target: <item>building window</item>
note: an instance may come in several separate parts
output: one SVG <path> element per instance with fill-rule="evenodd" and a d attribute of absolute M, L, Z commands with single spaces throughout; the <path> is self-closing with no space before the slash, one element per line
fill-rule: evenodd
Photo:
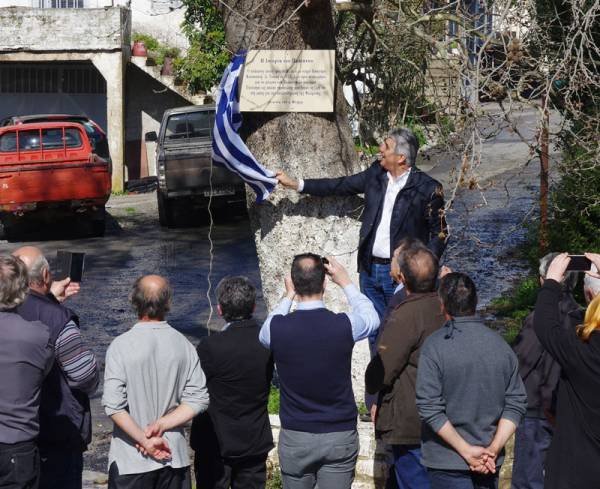
<path fill-rule="evenodd" d="M 39 0 L 39 8 L 85 8 L 85 0 Z M 92 5 L 87 5 L 90 7 Z"/>

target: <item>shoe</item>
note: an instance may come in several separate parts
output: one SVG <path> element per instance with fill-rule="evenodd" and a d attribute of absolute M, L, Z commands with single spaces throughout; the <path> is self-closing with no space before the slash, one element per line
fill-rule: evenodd
<path fill-rule="evenodd" d="M 372 422 L 371 416 L 369 414 L 365 413 L 359 415 L 359 420 L 362 422 Z"/>

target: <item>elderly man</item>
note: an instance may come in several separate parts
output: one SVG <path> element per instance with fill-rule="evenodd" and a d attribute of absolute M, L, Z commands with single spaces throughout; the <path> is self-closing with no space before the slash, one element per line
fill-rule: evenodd
<path fill-rule="evenodd" d="M 447 229 L 443 211 L 444 205 L 442 185 L 415 166 L 419 143 L 410 129 L 402 128 L 391 132 L 379 146 L 381 158 L 366 170 L 349 177 L 296 180 L 281 172 L 276 173 L 280 184 L 303 193 L 320 196 L 364 194 L 364 208 L 359 236 L 358 265 L 360 290 L 373 302 L 381 320 L 396 288 L 393 280 L 390 276 L 390 265 L 393 251 L 402 238 L 410 237 L 419 239 L 426 244 L 435 255 L 440 259 L 446 244 Z M 372 357 L 375 353 L 376 334 L 368 337 Z"/>
<path fill-rule="evenodd" d="M 0 488 L 15 489 L 37 489 L 39 481 L 39 454 L 36 442 L 39 432 L 39 419 L 40 393 L 43 379 L 52 366 L 54 359 L 54 349 L 49 328 L 39 321 L 31 322 L 25 320 L 14 311 L 26 298 L 28 287 L 27 273 L 24 265 L 18 258 L 2 256 L 0 260 L 0 454 Z"/>
<path fill-rule="evenodd" d="M 260 332 L 260 342 L 271 349 L 281 384 L 280 418 L 282 427 L 278 448 L 283 481 L 285 489 L 313 489 L 317 484 L 320 489 L 349 489 L 352 483 L 358 454 L 357 411 L 351 380 L 351 362 L 354 343 L 375 332 L 379 325 L 379 319 L 373 305 L 352 283 L 345 269 L 332 257 L 326 264 L 320 256 L 307 253 L 294 257 L 290 276 L 285 279 L 286 296 L 265 321 Z M 326 274 L 343 289 L 352 309 L 350 313 L 336 314 L 326 308 L 323 302 Z M 296 310 L 290 313 L 294 297 L 298 304 Z"/>
<path fill-rule="evenodd" d="M 377 346 L 378 353 L 371 361 L 365 374 L 367 391 L 372 394 L 379 392 L 379 404 L 375 421 L 376 433 L 386 444 L 391 445 L 394 459 L 394 472 L 399 489 L 429 489 L 429 483 L 426 470 L 421 464 L 421 433 L 419 416 L 417 411 L 415 388 L 420 349 L 427 337 L 442 326 L 446 320 L 441 312 L 436 286 L 438 271 L 437 258 L 426 248 L 418 244 L 412 244 L 401 249 L 397 258 L 400 278 L 407 297 L 389 313 Z"/>
<path fill-rule="evenodd" d="M 424 424 L 422 428 L 422 462 L 427 468 L 431 489 L 489 489 L 497 487 L 499 470 L 504 458 L 503 448 L 515 430 L 526 410 L 526 392 L 518 370 L 518 358 L 499 334 L 488 328 L 476 314 L 477 296 L 475 285 L 467 275 L 451 272 L 440 281 L 439 294 L 447 323 L 428 337 L 421 348 L 416 386 L 417 407 Z"/>
<path fill-rule="evenodd" d="M 519 360 L 519 371 L 525 385 L 528 400 L 527 411 L 516 432 L 512 484 L 512 489 L 544 489 L 544 460 L 552 439 L 553 427 L 547 417 L 554 410 L 553 406 L 561 371 L 560 366 L 544 348 L 538 339 L 533 328 L 534 316 L 533 312 L 526 317 L 522 330 L 515 340 L 513 348 Z M 562 292 L 559 303 L 561 323 L 565 329 L 573 329 L 582 322 L 583 316 L 581 309 L 571 294 L 577 283 L 578 273 L 567 273 L 561 285 Z M 549 253 L 539 260 L 539 275 L 540 285 L 544 284 L 549 265 L 559 253 Z"/>
<path fill-rule="evenodd" d="M 102 401 L 106 412 L 115 424 L 109 452 L 109 489 L 190 489 L 189 458 L 183 425 L 208 408 L 208 396 L 205 377 L 193 345 L 164 320 L 171 304 L 171 289 L 166 279 L 155 274 L 136 279 L 129 299 L 138 315 L 138 322 L 128 331 L 117 337 L 110 345 L 106 355 L 104 390 Z"/>
<path fill-rule="evenodd" d="M 216 291 L 218 313 L 227 322 L 222 331 L 204 338 L 197 348 L 203 370 L 207 378 L 207 385 L 211 401 L 208 412 L 195 418 L 192 427 L 191 443 L 195 451 L 196 489 L 227 489 L 232 488 L 263 489 L 266 482 L 266 461 L 268 452 L 274 447 L 267 409 L 268 398 L 273 371 L 273 361 L 269 350 L 260 343 L 258 338 L 260 327 L 252 317 L 255 307 L 256 289 L 246 277 L 225 277 L 219 284 Z"/>
<path fill-rule="evenodd" d="M 98 386 L 99 374 L 95 356 L 84 343 L 79 326 L 79 319 L 75 313 L 61 304 L 51 291 L 52 278 L 47 260 L 38 248 L 27 246 L 16 250 L 13 255 L 19 257 L 26 265 L 29 277 L 29 290 L 26 300 L 16 310 L 25 320 L 42 322 L 50 328 L 52 342 L 55 346 L 55 362 L 43 385 L 40 409 L 40 432 L 38 440 L 41 461 L 40 489 L 78 489 L 82 488 L 83 453 L 91 441 L 92 431 L 89 395 L 93 394 Z M 62 282 L 62 290 L 68 282 Z M 65 295 L 62 291 L 57 296 Z"/>

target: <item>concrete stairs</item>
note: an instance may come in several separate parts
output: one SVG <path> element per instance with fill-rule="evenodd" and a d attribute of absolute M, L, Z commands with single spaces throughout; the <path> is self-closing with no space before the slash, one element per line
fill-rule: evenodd
<path fill-rule="evenodd" d="M 161 75 L 161 67 L 154 65 L 148 65 L 148 58 L 141 56 L 131 56 L 130 62 L 169 89 L 178 94 L 192 104 L 197 105 L 201 105 L 207 103 L 211 100 L 209 95 L 203 93 L 195 94 L 190 93 L 183 85 L 175 84 L 175 77 L 171 75 Z"/>

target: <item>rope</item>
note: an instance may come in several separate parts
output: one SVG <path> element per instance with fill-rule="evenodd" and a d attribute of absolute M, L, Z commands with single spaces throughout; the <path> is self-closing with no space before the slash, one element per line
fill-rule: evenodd
<path fill-rule="evenodd" d="M 212 233 L 214 222 L 212 211 L 213 185 L 213 167 L 214 165 L 211 159 L 209 182 L 210 186 L 210 190 L 208 206 L 208 212 L 210 221 L 209 226 L 208 235 L 207 235 L 209 243 L 209 268 L 207 276 L 207 283 L 208 285 L 206 295 L 209 306 L 209 315 L 206 323 L 206 327 L 209 337 L 211 333 L 209 325 L 214 313 L 212 302 L 210 294 L 212 289 L 212 282 L 211 278 L 212 274 L 214 255 L 214 246 L 212 238 Z"/>

